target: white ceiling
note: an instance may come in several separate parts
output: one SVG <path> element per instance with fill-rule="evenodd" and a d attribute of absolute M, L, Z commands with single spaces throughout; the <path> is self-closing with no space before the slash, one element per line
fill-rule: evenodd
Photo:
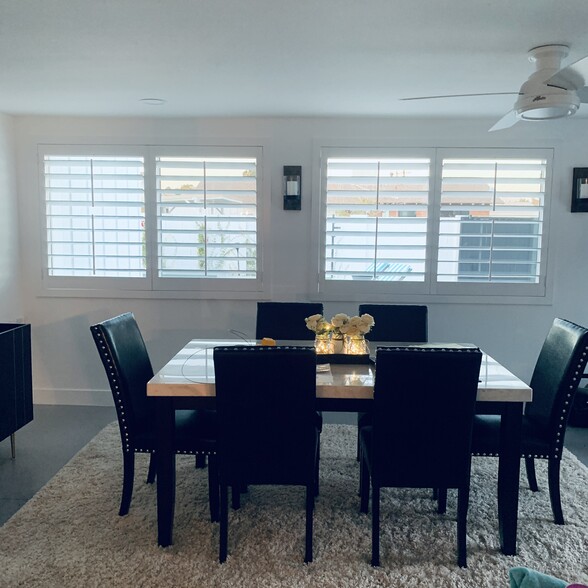
<path fill-rule="evenodd" d="M 530 47 L 558 42 L 571 48 L 564 65 L 588 55 L 588 1 L 577 0 L 319 0 L 0 0 L 0 112 L 17 115 L 31 114 L 99 116 L 499 116 L 511 109 L 515 96 L 481 97 L 404 102 L 398 98 L 424 95 L 517 91 L 534 69 L 526 57 Z M 140 98 L 165 98 L 164 106 L 144 106 Z M 588 117 L 588 104 L 583 104 L 576 116 Z"/>

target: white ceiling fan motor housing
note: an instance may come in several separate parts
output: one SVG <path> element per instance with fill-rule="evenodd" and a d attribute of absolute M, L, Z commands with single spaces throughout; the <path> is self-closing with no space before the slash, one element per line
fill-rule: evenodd
<path fill-rule="evenodd" d="M 546 120 L 573 116 L 580 106 L 580 99 L 574 89 L 568 89 L 546 84 L 549 79 L 560 70 L 562 59 L 568 55 L 569 47 L 562 45 L 547 45 L 534 48 L 530 52 L 529 60 L 536 63 L 536 70 L 522 86 L 520 90 L 520 95 L 514 106 L 514 110 L 518 118 L 526 120 Z"/>

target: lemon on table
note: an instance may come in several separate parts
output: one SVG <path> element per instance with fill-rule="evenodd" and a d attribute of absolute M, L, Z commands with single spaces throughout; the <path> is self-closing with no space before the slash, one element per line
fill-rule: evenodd
<path fill-rule="evenodd" d="M 264 337 L 263 339 L 262 337 L 261 344 L 263 346 L 276 346 L 276 341 L 272 338 Z"/>

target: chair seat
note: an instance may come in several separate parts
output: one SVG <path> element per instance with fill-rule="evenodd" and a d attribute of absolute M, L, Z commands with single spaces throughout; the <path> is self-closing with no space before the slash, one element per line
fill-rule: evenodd
<path fill-rule="evenodd" d="M 175 414 L 175 450 L 179 452 L 192 453 L 198 452 L 209 453 L 216 452 L 216 440 L 218 433 L 218 424 L 216 410 L 177 410 Z M 156 430 L 151 429 L 139 432 L 136 436 L 135 444 L 137 449 L 151 451 L 156 448 Z"/>
<path fill-rule="evenodd" d="M 246 486 L 265 485 L 269 484 L 273 485 L 298 486 L 304 485 L 299 472 L 294 471 L 288 459 L 285 459 L 269 469 L 261 464 L 257 464 L 253 462 L 249 465 L 245 473 L 245 478 L 241 475 L 232 482 L 236 485 L 244 483 Z M 313 444 L 315 456 L 319 450 L 320 438 L 321 430 L 315 426 Z"/>
<path fill-rule="evenodd" d="M 474 421 L 472 453 L 479 455 L 498 455 L 500 444 L 500 428 L 501 420 L 500 416 L 490 415 L 475 415 Z M 546 458 L 550 456 L 550 452 L 549 431 L 545 428 L 541 427 L 527 417 L 523 416 L 522 425 L 521 456 L 527 456 L 542 457 Z"/>

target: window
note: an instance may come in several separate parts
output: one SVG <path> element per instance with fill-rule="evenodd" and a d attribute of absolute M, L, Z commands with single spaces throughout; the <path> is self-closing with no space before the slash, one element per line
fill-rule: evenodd
<path fill-rule="evenodd" d="M 261 292 L 261 278 L 259 232 L 260 172 L 261 148 L 251 147 L 172 148 L 168 147 L 97 147 L 84 149 L 73 147 L 47 147 L 41 150 L 45 221 L 45 262 L 44 283 L 49 288 L 74 288 L 104 290 Z"/>
<path fill-rule="evenodd" d="M 545 202 L 549 183 L 551 151 L 496 149 L 491 150 L 323 148 L 321 152 L 321 249 L 318 291 L 332 295 L 360 295 L 364 298 L 392 292 L 410 294 L 545 296 L 546 215 Z"/>
<path fill-rule="evenodd" d="M 162 277 L 232 278 L 255 279 L 257 272 L 256 237 L 257 233 L 256 204 L 256 159 L 250 159 L 158 157 L 157 164 L 158 273 Z"/>
<path fill-rule="evenodd" d="M 439 245 L 437 276 L 439 282 L 456 282 L 538 283 L 540 279 L 541 245 L 546 173 L 546 159 L 456 159 L 443 159 L 442 170 Z"/>
<path fill-rule="evenodd" d="M 424 281 L 427 238 L 427 223 L 430 161 L 425 158 L 354 158 L 334 157 L 327 160 L 325 203 L 326 201 L 325 280 Z"/>
<path fill-rule="evenodd" d="M 49 276 L 80 276 L 145 277 L 146 260 L 145 251 L 145 200 L 143 174 L 144 168 L 143 157 L 116 157 L 62 156 L 46 155 L 44 162 L 46 220 L 47 234 L 47 272 Z"/>

